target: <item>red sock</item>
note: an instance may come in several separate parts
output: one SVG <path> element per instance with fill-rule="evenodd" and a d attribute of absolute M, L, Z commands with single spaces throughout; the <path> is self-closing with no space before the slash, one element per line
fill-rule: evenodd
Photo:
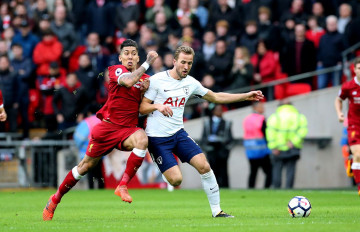
<path fill-rule="evenodd" d="M 360 189 L 360 169 L 354 169 L 351 171 L 353 171 L 355 183 L 357 184 L 359 191 Z"/>
<path fill-rule="evenodd" d="M 123 185 L 127 185 L 130 181 L 135 175 L 137 171 L 141 165 L 144 159 L 144 157 L 140 157 L 135 154 L 132 151 L 127 161 L 126 168 L 121 180 L 119 186 Z"/>
<path fill-rule="evenodd" d="M 56 204 L 58 204 L 65 193 L 66 194 L 74 185 L 75 187 L 76 183 L 80 180 L 76 180 L 73 175 L 72 172 L 72 170 L 69 171 L 69 172 L 58 189 L 54 196 L 52 197 L 52 201 Z"/>

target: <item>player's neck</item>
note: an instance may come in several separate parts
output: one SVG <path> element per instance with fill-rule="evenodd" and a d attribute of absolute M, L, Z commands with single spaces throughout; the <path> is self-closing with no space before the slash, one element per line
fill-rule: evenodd
<path fill-rule="evenodd" d="M 169 71 L 169 75 L 174 79 L 177 80 L 181 80 L 181 77 L 179 77 L 175 69 L 174 68 Z"/>

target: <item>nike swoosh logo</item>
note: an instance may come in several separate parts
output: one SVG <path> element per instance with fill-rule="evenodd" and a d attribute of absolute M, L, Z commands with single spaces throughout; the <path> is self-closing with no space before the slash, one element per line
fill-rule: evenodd
<path fill-rule="evenodd" d="M 164 92 L 172 91 L 173 90 L 168 90 L 164 89 Z"/>
<path fill-rule="evenodd" d="M 212 188 L 209 189 L 211 190 L 215 189 L 217 186 L 216 186 Z"/>

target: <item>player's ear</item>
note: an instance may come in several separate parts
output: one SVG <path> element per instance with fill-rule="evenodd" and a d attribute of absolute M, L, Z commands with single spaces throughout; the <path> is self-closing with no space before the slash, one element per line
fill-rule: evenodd
<path fill-rule="evenodd" d="M 121 59 L 121 52 L 118 57 L 119 62 L 121 63 L 122 62 Z"/>

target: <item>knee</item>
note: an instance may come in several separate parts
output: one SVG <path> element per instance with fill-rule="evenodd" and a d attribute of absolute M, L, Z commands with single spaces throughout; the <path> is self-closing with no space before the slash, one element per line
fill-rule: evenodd
<path fill-rule="evenodd" d="M 173 176 L 167 179 L 170 184 L 175 187 L 180 185 L 182 182 L 182 176 L 180 175 L 176 176 Z"/>
<path fill-rule="evenodd" d="M 204 162 L 204 163 L 198 166 L 197 169 L 200 174 L 204 174 L 207 173 L 211 170 L 211 168 L 208 162 Z"/>
<path fill-rule="evenodd" d="M 136 142 L 136 146 L 134 147 L 144 150 L 147 148 L 148 144 L 148 138 L 146 134 L 144 133 L 146 132 L 143 132 L 138 134 Z"/>

